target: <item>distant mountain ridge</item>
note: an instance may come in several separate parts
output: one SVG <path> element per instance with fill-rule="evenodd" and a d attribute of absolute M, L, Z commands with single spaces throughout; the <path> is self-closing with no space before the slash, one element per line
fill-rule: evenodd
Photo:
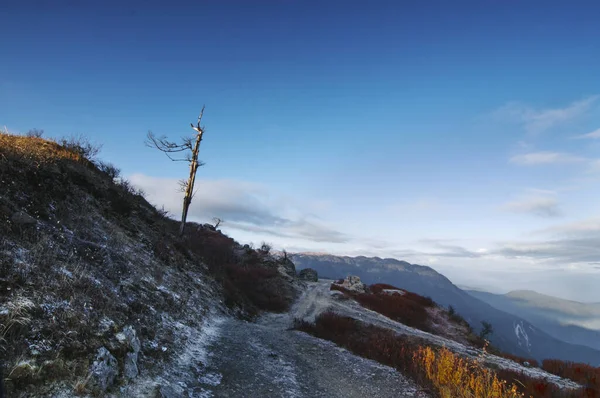
<path fill-rule="evenodd" d="M 542 294 L 532 291 L 513 291 L 503 295 L 471 290 L 467 292 L 478 299 L 483 301 L 498 309 L 525 319 L 552 336 L 564 341 L 583 345 L 600 350 L 600 305 L 596 303 L 582 303 Z"/>
<path fill-rule="evenodd" d="M 321 275 L 341 278 L 350 275 L 358 275 L 365 283 L 388 283 L 424 296 L 428 296 L 441 305 L 446 306 L 452 305 L 477 331 L 481 328 L 481 321 L 490 322 L 494 328 L 494 333 L 491 338 L 492 343 L 501 349 L 511 354 L 538 359 L 552 358 L 589 363 L 595 366 L 600 366 L 600 351 L 582 345 L 570 344 L 553 337 L 524 319 L 500 310 L 460 289 L 447 278 L 430 267 L 418 265 L 395 259 L 363 256 L 353 257 L 318 254 L 297 253 L 290 256 L 298 269 L 313 268 Z"/>

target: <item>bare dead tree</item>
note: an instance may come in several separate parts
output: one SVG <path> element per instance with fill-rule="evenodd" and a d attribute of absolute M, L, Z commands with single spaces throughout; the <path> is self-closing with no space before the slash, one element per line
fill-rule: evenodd
<path fill-rule="evenodd" d="M 222 219 L 218 217 L 214 217 L 212 220 L 214 224 L 214 229 L 216 230 L 220 225 L 223 221 Z"/>
<path fill-rule="evenodd" d="M 183 236 L 189 208 L 194 195 L 194 188 L 197 169 L 204 164 L 198 160 L 199 151 L 205 127 L 201 125 L 201 121 L 205 107 L 203 106 L 197 121 L 196 125 L 191 124 L 192 129 L 197 133 L 192 137 L 182 137 L 181 143 L 171 142 L 165 137 L 156 137 L 152 132 L 148 132 L 146 145 L 159 150 L 166 154 L 168 158 L 174 161 L 187 161 L 190 165 L 190 173 L 187 181 L 184 180 L 180 183 L 181 189 L 184 194 L 182 214 L 182 219 L 179 234 Z"/>

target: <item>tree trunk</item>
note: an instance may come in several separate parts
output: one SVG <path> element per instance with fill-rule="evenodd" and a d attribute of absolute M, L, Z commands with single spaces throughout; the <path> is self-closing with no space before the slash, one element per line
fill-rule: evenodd
<path fill-rule="evenodd" d="M 189 208 L 193 195 L 196 173 L 199 165 L 198 160 L 199 151 L 200 143 L 202 139 L 202 130 L 197 135 L 195 144 L 194 148 L 192 152 L 192 158 L 190 164 L 190 174 L 186 188 L 183 203 L 182 218 L 179 235 L 183 236 Z"/>

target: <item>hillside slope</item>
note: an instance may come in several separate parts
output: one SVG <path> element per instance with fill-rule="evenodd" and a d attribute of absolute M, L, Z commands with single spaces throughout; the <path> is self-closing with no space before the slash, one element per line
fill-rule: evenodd
<path fill-rule="evenodd" d="M 313 268 L 323 275 L 334 277 L 341 277 L 345 275 L 358 275 L 365 283 L 388 283 L 424 296 L 428 296 L 443 306 L 452 306 L 476 329 L 481 328 L 481 321 L 490 322 L 494 328 L 494 333 L 491 337 L 492 343 L 503 351 L 516 355 L 538 359 L 553 358 L 588 363 L 596 366 L 600 365 L 600 352 L 581 345 L 569 344 L 552 337 L 523 319 L 499 310 L 475 298 L 458 288 L 445 277 L 429 267 L 414 265 L 400 260 L 362 257 L 346 257 L 297 253 L 292 256 L 297 269 Z"/>
<path fill-rule="evenodd" d="M 195 382 L 195 393 L 200 394 L 205 387 L 196 383 L 203 373 L 207 345 L 214 339 L 213 330 L 227 317 L 253 318 L 262 310 L 285 312 L 301 287 L 293 278 L 293 264 L 288 260 L 271 256 L 267 250 L 255 250 L 238 244 L 212 227 L 190 223 L 183 238 L 177 237 L 178 224 L 153 207 L 125 181 L 116 179 L 112 167 L 86 160 L 87 146 L 82 142 L 66 142 L 64 146 L 48 140 L 0 134 L 0 369 L 3 373 L 7 395 L 11 397 L 84 395 L 151 396 Z"/>
<path fill-rule="evenodd" d="M 561 299 L 529 291 L 520 291 L 510 292 L 504 295 L 494 294 L 485 292 L 469 290 L 468 293 L 500 310 L 527 320 L 550 335 L 563 341 L 575 344 L 585 345 L 600 351 L 600 305 L 583 303 Z"/>

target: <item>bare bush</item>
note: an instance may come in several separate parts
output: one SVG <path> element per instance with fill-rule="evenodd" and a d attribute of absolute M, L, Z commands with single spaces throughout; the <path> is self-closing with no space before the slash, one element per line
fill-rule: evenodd
<path fill-rule="evenodd" d="M 115 180 L 119 178 L 121 175 L 121 170 L 112 164 L 108 162 L 101 161 L 97 161 L 97 166 L 103 173 L 107 174 L 110 179 L 111 177 L 111 180 Z"/>
<path fill-rule="evenodd" d="M 101 145 L 90 142 L 84 135 L 77 136 L 63 137 L 56 142 L 64 148 L 88 160 L 93 161 L 100 152 L 102 147 Z"/>
<path fill-rule="evenodd" d="M 269 244 L 265 242 L 262 242 L 262 243 L 259 249 L 258 249 L 261 253 L 262 254 L 267 255 L 271 252 L 272 248 L 273 247 Z"/>
<path fill-rule="evenodd" d="M 25 135 L 30 138 L 41 138 L 43 135 L 45 130 L 33 128 L 35 129 L 30 129 Z"/>
<path fill-rule="evenodd" d="M 138 196 L 144 196 L 145 192 L 141 189 L 136 187 L 128 180 L 124 178 L 119 178 L 116 182 L 123 190 L 130 194 Z"/>

